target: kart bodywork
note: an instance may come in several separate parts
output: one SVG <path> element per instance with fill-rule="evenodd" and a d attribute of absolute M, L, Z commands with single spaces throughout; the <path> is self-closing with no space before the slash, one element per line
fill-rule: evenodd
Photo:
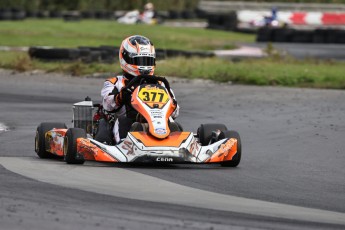
<path fill-rule="evenodd" d="M 162 140 L 157 139 L 144 132 L 130 132 L 127 137 L 118 145 L 112 146 L 101 143 L 91 138 L 77 138 L 76 143 L 76 149 L 77 159 L 89 160 L 107 162 L 158 162 L 181 163 L 211 163 L 227 161 L 231 161 L 237 152 L 237 139 L 233 138 L 226 138 L 206 146 L 202 146 L 192 132 L 173 132 L 166 138 Z M 67 147 L 66 138 L 67 129 L 55 129 L 55 128 L 45 133 L 46 151 L 52 154 L 63 157 Z"/>
<path fill-rule="evenodd" d="M 74 104 L 73 110 L 74 112 L 74 128 L 68 129 L 64 123 L 41 123 L 37 129 L 35 141 L 35 149 L 39 157 L 44 158 L 55 156 L 63 157 L 67 163 L 81 164 L 86 160 L 90 161 L 111 162 L 160 163 L 220 163 L 224 166 L 234 167 L 239 164 L 241 157 L 241 145 L 240 138 L 237 132 L 227 130 L 226 126 L 219 124 L 205 124 L 200 126 L 197 133 L 185 132 L 179 129 L 172 129 L 171 122 L 172 124 L 171 115 L 175 108 L 176 104 L 171 93 L 169 83 L 163 78 L 157 77 L 156 82 L 163 82 L 164 86 L 160 83 L 153 84 L 151 75 L 147 81 L 141 80 L 141 84 L 134 89 L 130 90 L 131 103 L 141 116 L 141 121 L 146 129 L 135 130 L 131 130 L 121 142 L 114 145 L 107 144 L 95 139 L 95 128 L 97 121 L 94 121 L 94 104 L 88 100 Z M 128 90 L 134 84 L 129 83 Z"/>

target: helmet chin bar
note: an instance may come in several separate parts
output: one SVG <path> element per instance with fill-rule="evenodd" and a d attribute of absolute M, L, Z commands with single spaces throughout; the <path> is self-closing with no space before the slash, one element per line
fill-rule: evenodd
<path fill-rule="evenodd" d="M 150 74 L 151 70 L 149 70 L 139 69 L 140 74 L 145 75 L 146 75 Z"/>
<path fill-rule="evenodd" d="M 151 67 L 145 66 L 141 66 L 137 68 L 139 69 L 138 70 L 141 75 L 149 75 L 151 73 L 152 69 Z"/>

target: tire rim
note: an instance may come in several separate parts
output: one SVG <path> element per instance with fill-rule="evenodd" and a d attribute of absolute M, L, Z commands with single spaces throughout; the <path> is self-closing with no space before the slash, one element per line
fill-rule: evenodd
<path fill-rule="evenodd" d="M 38 131 L 36 131 L 35 142 L 35 151 L 38 152 L 39 152 L 39 135 Z"/>
<path fill-rule="evenodd" d="M 64 158 L 67 154 L 68 150 L 68 138 L 66 137 L 64 139 L 64 143 L 63 150 Z"/>

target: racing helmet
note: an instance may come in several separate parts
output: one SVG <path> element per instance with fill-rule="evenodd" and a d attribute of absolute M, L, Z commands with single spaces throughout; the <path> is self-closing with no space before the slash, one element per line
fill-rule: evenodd
<path fill-rule="evenodd" d="M 145 75 L 153 75 L 155 67 L 155 59 L 156 55 L 155 53 L 155 49 L 153 45 L 148 38 L 140 35 L 135 35 L 124 39 L 122 43 L 119 52 L 120 67 L 127 73 L 134 76 Z"/>

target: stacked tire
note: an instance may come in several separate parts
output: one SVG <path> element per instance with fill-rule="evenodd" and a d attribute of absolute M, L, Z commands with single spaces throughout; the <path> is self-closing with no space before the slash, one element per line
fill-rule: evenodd
<path fill-rule="evenodd" d="M 327 29 L 305 30 L 300 30 L 288 28 L 277 28 L 263 27 L 258 30 L 257 34 L 256 41 L 261 42 L 281 42 L 304 43 L 332 43 L 345 44 L 345 30 L 339 29 Z"/>
<path fill-rule="evenodd" d="M 237 30 L 237 26 L 238 22 L 237 17 L 237 13 L 235 12 L 229 12 L 231 13 L 223 14 L 207 14 L 208 26 L 208 28 L 215 29 L 225 30 L 229 31 L 233 31 Z"/>
<path fill-rule="evenodd" d="M 113 63 L 117 60 L 119 49 L 119 47 L 108 46 L 92 47 L 88 47 L 84 47 L 72 48 L 73 49 L 65 48 L 56 48 L 34 47 L 30 47 L 29 52 L 29 57 L 34 58 L 50 61 L 62 61 L 79 60 L 85 63 L 101 62 L 102 63 Z M 156 57 L 159 59 L 163 59 L 167 57 L 179 57 L 177 56 L 190 57 L 194 56 L 201 57 L 211 57 L 215 55 L 210 52 L 192 51 L 172 50 L 156 49 Z"/>
<path fill-rule="evenodd" d="M 22 20 L 26 18 L 26 12 L 22 10 L 16 9 L 0 9 L 0 20 Z"/>

